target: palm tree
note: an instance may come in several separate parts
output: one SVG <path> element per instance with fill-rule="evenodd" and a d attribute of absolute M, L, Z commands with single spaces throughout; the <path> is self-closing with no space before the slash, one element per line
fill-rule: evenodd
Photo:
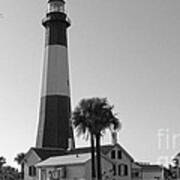
<path fill-rule="evenodd" d="M 94 136 L 92 132 L 92 125 L 91 127 L 92 121 L 90 117 L 88 120 L 89 113 L 91 108 L 91 104 L 90 101 L 82 100 L 75 109 L 72 115 L 73 124 L 76 129 L 78 133 L 78 136 L 83 134 L 86 139 L 88 139 L 90 135 L 91 147 L 91 162 L 92 175 L 91 175 L 94 180 L 96 176 L 95 165 L 95 149 L 94 140 Z"/>
<path fill-rule="evenodd" d="M 24 165 L 23 161 L 25 156 L 25 153 L 21 153 L 17 154 L 17 155 L 14 159 L 14 161 L 16 161 L 18 165 L 21 165 L 21 171 L 20 175 L 21 179 L 24 179 Z"/>
<path fill-rule="evenodd" d="M 97 175 L 97 179 L 100 180 L 102 179 L 101 170 L 101 164 L 100 151 L 101 153 L 100 144 L 100 139 L 101 137 L 105 132 L 108 127 L 111 130 L 116 130 L 120 128 L 120 123 L 118 119 L 115 116 L 112 111 L 113 110 L 113 106 L 109 105 L 109 104 L 106 98 L 91 98 L 89 99 L 85 99 L 81 100 L 79 104 L 75 109 L 72 117 L 74 126 L 75 126 L 80 134 L 91 134 L 91 137 L 95 137 L 96 139 L 96 147 Z M 93 159 L 93 155 L 92 153 L 92 157 Z M 92 163 L 93 165 L 93 160 Z"/>

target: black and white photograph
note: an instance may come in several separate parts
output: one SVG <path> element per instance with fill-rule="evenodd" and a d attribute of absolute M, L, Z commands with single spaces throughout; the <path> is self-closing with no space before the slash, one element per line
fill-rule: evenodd
<path fill-rule="evenodd" d="M 180 180 L 180 0 L 18 0 L 0 1 L 0 85 L 0 180 Z"/>

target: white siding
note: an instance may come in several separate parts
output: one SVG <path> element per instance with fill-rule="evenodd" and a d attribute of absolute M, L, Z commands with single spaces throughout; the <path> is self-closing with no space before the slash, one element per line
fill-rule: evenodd
<path fill-rule="evenodd" d="M 110 179 L 111 176 L 112 178 L 112 172 L 111 174 L 112 167 L 112 163 L 105 159 L 106 158 L 101 157 L 101 161 L 102 173 L 102 178 L 103 180 L 107 179 L 108 176 L 108 180 Z M 91 160 L 90 160 L 85 164 L 85 168 L 86 176 L 85 175 L 86 180 L 91 180 L 91 172 L 92 174 L 91 169 Z M 96 158 L 95 160 L 95 167 L 96 165 Z"/>
<path fill-rule="evenodd" d="M 76 179 L 80 178 L 78 179 L 82 178 L 85 178 L 85 166 L 83 165 L 76 165 L 72 166 L 68 166 L 67 169 L 67 178 L 78 178 Z"/>
<path fill-rule="evenodd" d="M 160 172 L 156 172 L 152 171 L 153 172 L 143 172 L 143 180 L 157 180 L 159 177 L 159 180 L 163 180 L 162 176 L 162 172 L 158 171 Z"/>
<path fill-rule="evenodd" d="M 131 180 L 131 173 L 132 163 L 130 157 L 126 154 L 128 153 L 125 153 L 123 149 L 121 149 L 118 145 L 114 147 L 107 155 L 115 164 L 116 162 L 116 175 L 114 176 L 113 177 L 114 180 Z M 118 166 L 120 165 L 127 165 L 128 169 L 128 175 L 126 176 L 120 176 L 118 173 Z M 112 159 L 111 157 L 111 153 L 114 149 L 116 153 L 115 154 L 115 159 Z M 119 149 L 121 151 L 122 157 L 121 159 L 118 159 L 118 153 Z"/>
<path fill-rule="evenodd" d="M 57 168 L 61 168 L 63 167 L 65 168 L 66 176 L 64 179 L 62 177 L 61 180 L 91 180 L 91 160 L 89 160 L 85 162 L 87 163 L 82 164 L 72 165 L 74 164 L 61 166 L 51 167 L 41 167 L 40 172 L 41 173 L 40 177 L 44 177 L 45 178 L 39 180 L 50 180 L 49 172 L 51 171 L 51 172 L 57 169 Z M 112 170 L 112 163 L 104 158 L 102 156 L 101 161 L 102 169 L 103 179 L 104 180 L 110 180 L 110 175 L 111 177 L 110 170 Z M 43 173 L 45 174 L 42 174 Z"/>
<path fill-rule="evenodd" d="M 42 97 L 48 95 L 63 95 L 68 96 L 70 95 L 69 78 L 68 60 L 67 53 L 67 48 L 63 46 L 59 45 L 50 45 L 45 48 L 45 57 L 43 73 L 42 86 L 42 93 L 41 95 Z"/>
<path fill-rule="evenodd" d="M 40 161 L 40 159 L 34 151 L 31 151 L 25 163 L 24 164 L 24 179 L 27 180 L 38 180 L 39 178 L 39 174 L 37 169 L 36 173 L 37 172 L 35 177 L 33 177 L 29 176 L 29 167 L 32 166 L 33 166 Z"/>
<path fill-rule="evenodd" d="M 65 168 L 65 175 L 66 173 L 65 177 L 61 178 L 58 179 L 65 180 L 72 180 L 77 179 L 75 180 L 85 179 L 85 166 L 83 165 L 71 165 L 62 167 L 58 167 L 54 168 L 56 167 L 45 168 L 40 170 L 41 173 L 41 177 L 43 177 L 45 178 L 40 180 L 51 180 L 49 173 L 50 175 L 50 172 L 55 171 L 59 168 Z"/>

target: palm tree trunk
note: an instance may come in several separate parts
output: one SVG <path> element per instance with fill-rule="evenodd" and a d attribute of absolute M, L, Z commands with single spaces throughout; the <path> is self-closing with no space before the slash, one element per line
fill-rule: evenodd
<path fill-rule="evenodd" d="M 102 180 L 101 167 L 101 156 L 100 141 L 100 134 L 97 134 L 96 137 L 96 154 L 97 160 L 96 158 L 97 162 L 97 178 L 98 180 Z"/>
<path fill-rule="evenodd" d="M 92 164 L 91 162 L 92 175 L 92 179 L 94 180 L 96 177 L 95 161 L 95 151 L 94 138 L 93 134 L 91 132 L 91 160 Z"/>
<path fill-rule="evenodd" d="M 21 166 L 21 179 L 23 180 L 24 178 L 24 163 L 22 163 Z"/>

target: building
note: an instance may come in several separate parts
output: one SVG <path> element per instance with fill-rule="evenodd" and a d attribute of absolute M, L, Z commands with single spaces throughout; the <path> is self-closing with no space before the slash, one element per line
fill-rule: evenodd
<path fill-rule="evenodd" d="M 131 155 L 119 144 L 114 144 L 116 145 L 112 145 L 110 149 L 104 154 L 108 157 L 114 162 L 113 169 L 114 173 L 113 174 L 113 180 L 131 180 L 132 170 L 132 166 L 134 161 Z"/>
<path fill-rule="evenodd" d="M 24 178 L 27 180 L 31 180 L 38 179 L 38 175 L 36 172 L 35 164 L 39 162 L 52 156 L 62 155 L 69 148 L 75 147 L 73 133 L 70 121 L 71 104 L 70 95 L 69 69 L 68 64 L 68 54 L 67 33 L 67 29 L 70 25 L 70 21 L 65 12 L 65 0 L 48 0 L 48 9 L 45 17 L 42 22 L 42 23 L 45 28 L 45 46 L 44 65 L 42 83 L 41 100 L 39 118 L 39 123 L 36 142 L 36 147 L 29 150 L 26 155 L 23 162 L 24 164 Z"/>
<path fill-rule="evenodd" d="M 55 179 L 78 180 L 91 180 L 91 153 L 83 153 L 81 154 L 73 154 L 60 156 L 48 158 L 48 159 L 37 164 L 36 167 L 38 167 L 40 176 L 40 180 L 51 180 Z M 113 167 L 113 162 L 108 158 L 102 154 L 101 154 L 102 174 L 103 179 L 110 179 L 112 175 Z"/>
<path fill-rule="evenodd" d="M 168 180 L 169 178 L 169 170 L 166 168 L 160 165 L 154 164 L 138 164 L 140 165 L 142 169 L 141 168 L 142 175 L 142 179 L 145 180 Z"/>
<path fill-rule="evenodd" d="M 173 166 L 170 166 L 170 171 L 172 175 L 172 178 L 175 179 L 180 180 L 180 153 L 178 153 L 173 159 Z"/>
<path fill-rule="evenodd" d="M 36 147 L 41 148 L 60 148 L 67 149 L 69 145 L 70 140 L 74 147 L 74 141 L 72 127 L 70 121 L 70 114 L 71 110 L 70 99 L 70 90 L 69 73 L 68 56 L 67 33 L 67 29 L 70 25 L 70 22 L 65 12 L 65 4 L 64 0 L 48 0 L 48 10 L 45 18 L 44 18 L 42 23 L 45 28 L 46 33 L 45 40 L 45 46 L 44 65 L 42 82 L 41 101 L 39 119 L 39 124 L 36 143 Z"/>
<path fill-rule="evenodd" d="M 85 148 L 78 148 L 69 150 L 59 149 L 55 149 L 35 148 L 31 148 L 27 154 L 24 160 L 24 168 L 25 180 L 36 180 L 40 179 L 39 174 L 35 165 L 49 158 L 69 155 L 73 155 L 80 154 L 80 155 L 90 153 L 92 148 L 88 147 L 83 147 Z M 134 162 L 133 158 L 131 156 L 121 145 L 116 143 L 117 144 L 111 145 L 103 145 L 101 148 L 101 152 L 102 156 L 107 158 L 108 159 L 112 162 L 113 162 L 113 166 L 112 179 L 115 180 L 131 180 L 132 176 L 132 170 Z M 102 175 L 106 176 L 105 175 L 105 172 L 103 170 Z M 89 168 L 89 172 L 91 172 L 91 168 Z"/>
<path fill-rule="evenodd" d="M 104 155 L 114 163 L 113 166 L 113 170 L 112 179 L 115 180 L 131 180 L 132 176 L 132 166 L 134 162 L 134 160 L 132 157 L 120 144 L 116 143 L 113 145 L 105 145 L 101 147 L 101 153 Z M 89 147 L 87 148 L 81 148 L 72 150 L 70 153 L 73 153 L 77 152 L 81 153 L 90 152 L 90 148 Z"/>
<path fill-rule="evenodd" d="M 136 162 L 135 161 L 132 165 L 132 173 L 131 174 L 132 180 L 142 180 L 143 179 L 142 174 L 142 167 Z"/>
<path fill-rule="evenodd" d="M 62 155 L 64 155 L 64 150 L 62 149 L 56 149 L 40 148 L 31 148 L 26 154 L 26 155 L 23 161 L 24 165 L 24 179 L 27 180 L 38 180 L 39 178 L 39 174 L 37 172 L 37 168 L 36 170 L 35 164 L 36 164 L 50 157 Z"/>

